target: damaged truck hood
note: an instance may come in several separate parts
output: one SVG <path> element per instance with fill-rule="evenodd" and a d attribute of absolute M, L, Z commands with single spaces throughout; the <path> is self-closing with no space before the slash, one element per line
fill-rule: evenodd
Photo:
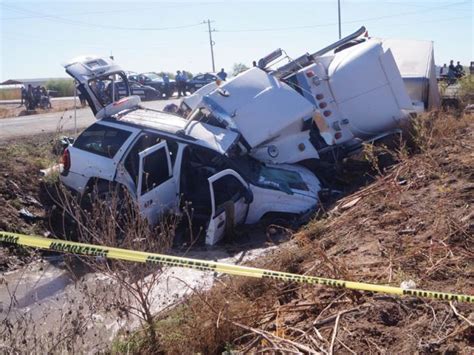
<path fill-rule="evenodd" d="M 255 67 L 248 70 L 222 85 L 204 97 L 200 106 L 206 106 L 221 120 L 226 122 L 229 128 L 239 132 L 251 148 L 254 148 L 267 143 L 279 137 L 301 132 L 303 124 L 303 120 L 312 117 L 315 111 L 315 107 L 303 97 L 290 87 L 259 68 Z"/>

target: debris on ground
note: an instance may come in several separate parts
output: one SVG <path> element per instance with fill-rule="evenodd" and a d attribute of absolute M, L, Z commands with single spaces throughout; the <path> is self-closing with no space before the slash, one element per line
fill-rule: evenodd
<path fill-rule="evenodd" d="M 54 177 L 43 177 L 39 170 L 54 164 L 55 158 L 51 151 L 53 135 L 40 135 L 33 139 L 29 137 L 15 142 L 7 142 L 0 144 L 0 230 L 18 232 L 28 234 L 37 234 L 44 235 L 50 228 L 49 214 L 52 208 L 53 204 L 46 187 L 53 183 Z M 23 248 L 11 246 L 0 247 L 0 270 L 11 270 L 29 262 L 34 256 L 32 251 Z"/>

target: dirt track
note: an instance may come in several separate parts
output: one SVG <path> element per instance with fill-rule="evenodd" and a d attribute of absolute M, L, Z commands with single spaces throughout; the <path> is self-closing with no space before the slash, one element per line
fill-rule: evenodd
<path fill-rule="evenodd" d="M 17 103 L 5 104 L 0 105 L 0 119 L 23 116 L 41 114 L 47 113 L 58 112 L 68 110 L 72 110 L 74 107 L 74 99 L 56 100 L 53 99 L 52 103 L 52 108 L 45 110 L 39 108 L 36 110 L 30 112 L 26 110 L 24 105 L 21 105 Z M 77 104 L 78 108 L 80 107 L 79 102 Z"/>

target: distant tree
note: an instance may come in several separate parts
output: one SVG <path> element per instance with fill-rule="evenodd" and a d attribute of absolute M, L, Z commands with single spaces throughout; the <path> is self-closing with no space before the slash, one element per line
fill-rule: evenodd
<path fill-rule="evenodd" d="M 66 78 L 64 79 L 52 79 L 47 81 L 45 85 L 48 90 L 52 90 L 57 92 L 57 95 L 61 97 L 68 96 L 73 96 L 74 94 L 74 81 L 71 79 Z"/>
<path fill-rule="evenodd" d="M 233 75 L 235 76 L 244 71 L 248 70 L 249 68 L 249 67 L 242 63 L 235 63 L 233 66 Z"/>
<path fill-rule="evenodd" d="M 162 77 L 166 74 L 171 79 L 175 79 L 175 75 L 177 75 L 171 72 L 160 71 L 162 72 L 158 72 L 157 74 Z"/>
<path fill-rule="evenodd" d="M 170 79 L 175 79 L 176 75 L 176 73 L 161 71 L 162 72 L 157 72 L 158 75 L 162 77 L 165 75 L 163 74 L 167 74 Z M 188 79 L 192 79 L 193 75 L 191 72 L 187 71 L 185 71 L 188 78 Z"/>

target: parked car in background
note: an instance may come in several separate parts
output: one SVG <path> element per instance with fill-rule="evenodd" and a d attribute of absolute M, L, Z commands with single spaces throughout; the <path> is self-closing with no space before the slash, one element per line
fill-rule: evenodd
<path fill-rule="evenodd" d="M 212 73 L 206 73 L 204 74 L 199 74 L 195 76 L 190 80 L 187 83 L 186 90 L 192 93 L 204 86 L 219 79 L 216 74 Z"/>
<path fill-rule="evenodd" d="M 129 84 L 131 95 L 135 95 L 140 97 L 140 99 L 145 101 L 152 100 L 156 100 L 161 98 L 161 93 L 157 90 L 150 86 L 144 85 L 137 82 L 130 82 Z M 128 96 L 125 84 L 122 80 L 115 83 L 118 93 L 118 97 L 121 98 Z"/>
<path fill-rule="evenodd" d="M 175 81 L 170 79 L 168 86 L 164 80 L 161 76 L 153 72 L 147 72 L 149 73 L 136 74 L 128 75 L 128 79 L 131 83 L 136 82 L 143 85 L 152 87 L 160 93 L 160 97 L 167 98 L 173 95 L 175 91 Z"/>

